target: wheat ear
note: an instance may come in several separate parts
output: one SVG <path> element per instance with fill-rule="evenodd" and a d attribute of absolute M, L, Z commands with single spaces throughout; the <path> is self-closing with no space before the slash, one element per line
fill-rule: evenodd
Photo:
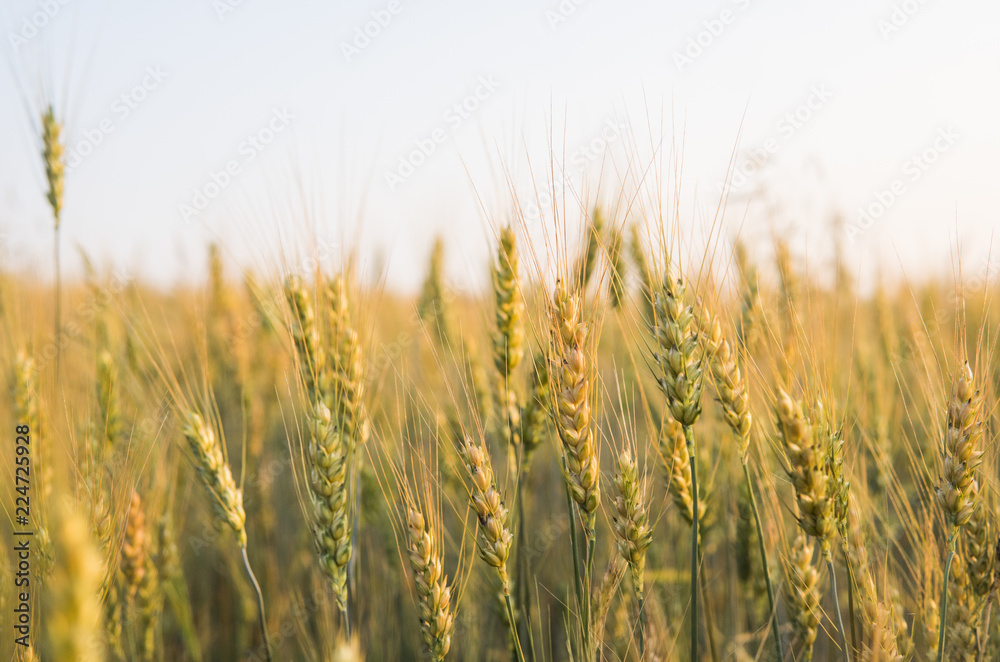
<path fill-rule="evenodd" d="M 508 512 L 496 486 L 489 453 L 483 442 L 478 445 L 466 436 L 459 449 L 460 455 L 471 482 L 469 493 L 471 503 L 477 515 L 479 524 L 479 552 L 482 559 L 497 572 L 507 610 L 508 624 L 519 662 L 523 662 L 523 653 L 521 649 L 513 608 L 510 597 L 510 585 L 507 564 L 513 539 L 507 524 Z"/>
<path fill-rule="evenodd" d="M 556 288 L 552 313 L 552 349 L 553 355 L 551 373 L 556 424 L 563 450 L 562 469 L 573 499 L 578 506 L 587 528 L 588 538 L 593 539 L 596 512 L 600 502 L 599 459 L 592 428 L 590 399 L 592 366 L 588 356 L 587 329 L 582 321 L 578 295 L 570 293 L 560 281 Z"/>
<path fill-rule="evenodd" d="M 948 622 L 947 617 L 950 570 L 955 556 L 957 534 L 968 523 L 975 509 L 975 499 L 977 492 L 976 472 L 982 461 L 983 453 L 978 447 L 981 428 L 979 417 L 978 391 L 974 387 L 974 376 L 967 361 L 958 372 L 953 384 L 951 400 L 948 407 L 946 428 L 943 446 L 943 473 L 940 485 L 937 490 L 937 500 L 945 514 L 948 552 L 945 567 L 942 594 L 938 649 L 938 662 L 943 662 Z"/>
<path fill-rule="evenodd" d="M 241 551 L 243 562 L 257 598 L 260 624 L 267 660 L 271 661 L 271 647 L 262 592 L 250 564 L 247 552 L 246 518 L 243 504 L 242 491 L 236 485 L 229 466 L 223 455 L 221 446 L 214 430 L 197 411 L 189 410 L 185 416 L 184 435 L 197 473 L 209 493 L 216 516 L 228 525 L 235 535 Z"/>
<path fill-rule="evenodd" d="M 367 438 L 368 430 L 362 403 L 362 373 L 357 336 L 350 322 L 345 279 L 341 276 L 334 277 L 328 288 L 329 307 L 328 316 L 331 338 L 331 349 L 327 353 L 321 345 L 312 302 L 300 279 L 294 276 L 286 280 L 285 293 L 292 312 L 292 334 L 298 355 L 299 371 L 304 383 L 309 410 L 307 452 L 312 528 L 321 570 L 330 582 L 348 633 L 350 628 L 348 613 L 347 567 L 351 557 L 353 528 L 349 495 L 350 464 L 357 443 Z"/>
<path fill-rule="evenodd" d="M 450 586 L 443 570 L 441 554 L 435 543 L 435 531 L 427 524 L 423 515 L 412 503 L 407 508 L 407 551 L 418 595 L 421 629 L 424 642 L 432 659 L 438 662 L 443 661 L 450 649 L 455 620 Z"/>
<path fill-rule="evenodd" d="M 777 619 L 775 592 L 771 580 L 766 546 L 763 537 L 763 530 L 750 473 L 749 463 L 750 437 L 753 420 L 749 407 L 749 391 L 734 351 L 724 334 L 716 316 L 709 308 L 702 308 L 702 325 L 708 351 L 708 361 L 717 393 L 717 399 L 723 411 L 724 418 L 736 437 L 744 476 L 745 488 L 756 528 L 771 619 Z M 773 631 L 777 659 L 783 659 L 783 649 L 776 621 Z"/>
<path fill-rule="evenodd" d="M 343 433 L 334 422 L 329 408 L 321 401 L 314 405 L 310 420 L 310 437 L 308 449 L 310 465 L 310 481 L 314 536 L 321 568 L 331 582 L 338 605 L 346 614 L 347 598 L 347 567 L 352 551 L 352 529 L 349 508 L 347 442 Z"/>
<path fill-rule="evenodd" d="M 369 436 L 369 424 L 364 403 L 364 380 L 363 359 L 358 333 L 354 327 L 350 312 L 348 290 L 348 280 L 346 274 L 337 274 L 330 282 L 327 289 L 329 301 L 328 316 L 331 348 L 328 354 L 329 385 L 325 390 L 334 401 L 327 403 L 335 413 L 350 445 L 347 454 L 353 455 L 356 445 L 365 445 Z"/>
<path fill-rule="evenodd" d="M 140 617 L 139 653 L 142 660 L 151 661 L 155 656 L 155 627 L 157 615 L 156 595 L 158 590 L 157 571 L 152 552 L 153 544 L 146 521 L 142 500 L 137 492 L 133 490 L 126 518 L 126 525 L 120 553 L 120 567 L 124 585 L 126 604 L 133 608 Z"/>
<path fill-rule="evenodd" d="M 630 227 L 629 251 L 639 277 L 639 292 L 641 299 L 643 317 L 647 324 L 652 324 L 654 317 L 654 298 L 656 290 L 653 273 L 650 267 L 644 244 L 640 232 L 640 228 L 638 224 L 633 223 Z"/>
<path fill-rule="evenodd" d="M 811 662 L 813 653 L 813 645 L 817 637 L 821 614 L 820 597 L 819 572 L 812 561 L 814 548 L 809 536 L 800 531 L 795 539 L 789 560 L 789 574 L 786 592 L 789 615 L 795 638 L 800 648 L 800 661 Z"/>
<path fill-rule="evenodd" d="M 648 523 L 646 506 L 644 502 L 647 497 L 644 481 L 640 480 L 638 468 L 629 449 L 625 447 L 619 455 L 614 480 L 614 486 L 617 494 L 614 503 L 613 528 L 619 553 L 628 565 L 637 599 L 639 618 L 639 654 L 641 659 L 644 653 L 645 640 L 644 583 L 644 570 L 647 550 L 652 541 L 652 532 Z"/>
<path fill-rule="evenodd" d="M 56 511 L 53 524 L 53 544 L 55 561 L 50 575 L 45 584 L 44 611 L 46 617 L 44 658 L 56 662 L 96 662 L 104 658 L 100 622 L 102 612 L 99 595 L 104 572 L 102 560 L 96 544 L 92 538 L 89 523 L 66 501 Z"/>

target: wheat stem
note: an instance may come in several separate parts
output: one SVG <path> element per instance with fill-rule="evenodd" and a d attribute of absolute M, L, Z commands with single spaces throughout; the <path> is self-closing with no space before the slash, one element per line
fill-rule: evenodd
<path fill-rule="evenodd" d="M 582 588 L 582 582 L 579 559 L 580 559 L 574 503 L 568 485 L 566 485 L 566 491 L 568 511 L 568 515 L 570 519 L 570 533 L 574 571 L 574 582 L 577 606 L 578 610 L 582 611 L 583 607 Z"/>
<path fill-rule="evenodd" d="M 855 605 L 854 576 L 849 558 L 845 558 L 845 563 L 848 573 L 848 603 L 851 638 L 851 651 L 857 655 L 857 639 L 855 621 Z"/>
<path fill-rule="evenodd" d="M 637 597 L 638 625 L 638 640 L 639 660 L 645 659 L 645 632 L 647 625 L 647 617 L 644 608 L 644 597 L 641 591 Z"/>
<path fill-rule="evenodd" d="M 942 588 L 942 596 L 939 623 L 939 637 L 937 659 L 938 662 L 943 662 L 944 658 L 944 652 L 947 617 L 949 579 L 952 562 L 955 555 L 955 537 L 954 533 L 949 539 L 948 544 L 948 554 L 945 566 L 943 583 Z"/>
<path fill-rule="evenodd" d="M 590 627 L 593 609 L 593 601 L 590 589 L 592 583 L 596 544 L 596 535 L 593 522 L 588 524 L 586 533 L 587 539 L 587 560 L 585 574 L 585 592 L 586 605 L 584 627 L 587 633 L 586 642 L 587 660 L 597 660 L 597 634 L 594 628 Z"/>
<path fill-rule="evenodd" d="M 505 593 L 504 596 L 506 606 L 508 614 L 508 618 L 511 624 L 511 631 L 514 641 L 518 662 L 525 662 L 523 653 L 514 620 L 514 614 L 509 593 Z"/>
<path fill-rule="evenodd" d="M 752 483 L 748 465 L 744 463 L 743 468 L 749 496 L 751 508 L 755 523 L 762 563 L 769 606 L 769 613 L 777 657 L 779 661 L 784 659 L 782 643 L 777 621 L 776 601 L 773 586 L 771 579 L 766 547 L 764 540 L 763 531 Z"/>
<path fill-rule="evenodd" d="M 699 505 L 698 484 L 693 433 L 691 427 L 685 426 L 684 430 L 689 454 L 693 498 L 692 513 L 691 562 L 690 588 L 692 609 L 691 614 L 691 631 L 690 635 L 691 657 L 692 661 L 697 661 L 699 657 L 698 626 L 698 579 L 699 569 L 698 562 L 699 518 Z"/>
<path fill-rule="evenodd" d="M 264 602 L 260 586 L 249 562 L 247 550 L 247 544 L 242 544 L 241 549 L 242 558 L 245 568 L 255 593 L 258 605 L 258 611 L 259 621 L 264 642 L 265 655 L 268 662 L 272 661 L 271 642 L 267 628 Z"/>
<path fill-rule="evenodd" d="M 535 652 L 530 605 L 530 591 L 529 578 L 532 576 L 530 572 L 530 561 L 524 553 L 525 527 L 524 529 L 525 510 L 523 504 L 523 487 L 525 475 L 523 458 L 521 462 L 522 471 L 518 477 L 516 491 L 516 505 L 518 528 L 518 533 L 515 545 L 515 553 L 517 564 L 516 583 L 517 597 L 523 617 L 522 622 L 527 637 L 530 659 L 534 662 L 535 658 Z"/>
<path fill-rule="evenodd" d="M 831 590 L 840 638 L 841 650 L 844 662 L 850 662 L 850 657 L 847 646 L 846 635 L 839 602 L 835 568 L 831 554 L 826 554 L 826 560 L 830 576 Z"/>

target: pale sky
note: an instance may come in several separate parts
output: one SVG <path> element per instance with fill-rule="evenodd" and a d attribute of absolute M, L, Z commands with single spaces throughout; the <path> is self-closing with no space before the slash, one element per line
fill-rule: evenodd
<path fill-rule="evenodd" d="M 734 146 L 738 170 L 722 229 L 767 250 L 772 231 L 788 235 L 799 254 L 828 254 L 830 218 L 840 212 L 849 228 L 843 235 L 852 268 L 870 276 L 879 264 L 915 279 L 934 271 L 949 272 L 960 244 L 973 274 L 996 277 L 1000 270 L 985 263 L 1000 216 L 1000 6 L 990 2 L 724 0 L 713 2 L 510 1 L 497 3 L 413 0 L 337 3 L 301 0 L 176 0 L 168 3 L 115 0 L 1 0 L 0 5 L 0 235 L 6 264 L 50 276 L 51 227 L 34 124 L 43 99 L 52 97 L 67 123 L 67 143 L 78 162 L 66 178 L 63 246 L 72 274 L 77 244 L 98 260 L 161 284 L 202 274 L 205 243 L 219 238 L 235 260 L 259 262 L 277 254 L 277 227 L 290 236 L 315 223 L 328 247 L 356 241 L 369 264 L 378 253 L 388 260 L 389 286 L 413 290 L 420 281 L 434 232 L 447 236 L 453 278 L 482 283 L 490 224 L 477 207 L 476 194 L 498 215 L 506 210 L 504 172 L 510 172 L 523 197 L 548 173 L 550 131 L 569 180 L 613 189 L 632 143 L 648 159 L 651 137 L 683 143 L 681 219 L 693 227 L 710 223 Z M 190 214 L 200 193 L 215 195 L 198 214 Z"/>

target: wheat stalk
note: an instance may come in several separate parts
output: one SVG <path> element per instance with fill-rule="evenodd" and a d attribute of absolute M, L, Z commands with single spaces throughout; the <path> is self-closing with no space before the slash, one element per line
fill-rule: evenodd
<path fill-rule="evenodd" d="M 750 434 L 753 420 L 749 407 L 749 391 L 733 349 L 724 334 L 716 316 L 708 307 L 702 306 L 701 324 L 707 347 L 707 359 L 716 389 L 718 402 L 722 408 L 724 419 L 736 436 L 743 470 L 746 493 L 756 527 L 771 618 L 777 619 L 775 592 L 771 580 L 765 541 L 749 468 Z M 777 658 L 783 660 L 783 649 L 776 622 L 773 637 L 775 643 Z"/>
<path fill-rule="evenodd" d="M 945 566 L 941 605 L 938 651 L 938 662 L 944 659 L 946 633 L 949 629 L 947 617 L 950 570 L 954 560 L 957 534 L 968 523 L 975 509 L 978 490 L 975 476 L 984 453 L 977 448 L 982 426 L 978 418 L 978 394 L 973 385 L 974 378 L 970 365 L 966 362 L 955 377 L 947 413 L 947 422 L 943 446 L 943 472 L 941 482 L 936 494 L 938 503 L 944 512 L 947 528 L 947 541 L 948 553 Z"/>
<path fill-rule="evenodd" d="M 44 605 L 46 622 L 44 629 L 45 637 L 44 658 L 56 662 L 96 662 L 103 659 L 103 649 L 100 622 L 102 611 L 99 600 L 101 583 L 104 573 L 101 556 L 90 534 L 90 525 L 70 504 L 65 500 L 56 511 L 53 523 L 53 549 L 55 560 L 51 573 L 45 584 Z"/>
<path fill-rule="evenodd" d="M 640 233 L 640 226 L 634 223 L 630 227 L 630 235 L 629 250 L 634 264 L 638 273 L 643 316 L 647 324 L 652 324 L 654 317 L 654 301 L 656 288 L 653 274 Z"/>
<path fill-rule="evenodd" d="M 158 608 L 156 602 L 156 595 L 158 591 L 157 569 L 153 561 L 153 544 L 146 522 L 142 500 L 137 491 L 133 490 L 126 518 L 125 530 L 120 553 L 120 571 L 123 579 L 126 604 L 140 616 L 139 656 L 146 661 L 152 661 L 155 656 L 155 627 Z"/>
<path fill-rule="evenodd" d="M 647 498 L 644 481 L 640 481 L 638 468 L 629 449 L 625 448 L 619 455 L 613 483 L 617 494 L 614 502 L 613 529 L 619 553 L 628 565 L 637 599 L 639 618 L 639 654 L 641 659 L 644 652 L 645 617 L 644 612 L 644 572 L 647 550 L 652 541 L 652 532 L 647 520 L 646 505 L 643 501 Z"/>
<path fill-rule="evenodd" d="M 455 336 L 452 330 L 450 311 L 448 305 L 448 299 L 444 285 L 444 245 L 442 237 L 436 237 L 431 254 L 428 271 L 418 303 L 418 312 L 422 320 L 429 321 L 437 339 L 442 347 L 449 348 L 454 346 Z"/>
<path fill-rule="evenodd" d="M 230 468 L 223 455 L 222 448 L 212 426 L 208 425 L 202 415 L 193 410 L 187 410 L 185 417 L 184 434 L 195 469 L 211 498 L 213 508 L 219 520 L 226 523 L 235 535 L 240 548 L 245 568 L 257 597 L 260 624 L 267 660 L 271 661 L 271 648 L 262 593 L 249 561 L 247 550 L 246 516 L 244 511 L 242 490 L 236 486 Z"/>
<path fill-rule="evenodd" d="M 623 244 L 623 237 L 621 231 L 613 227 L 609 232 L 607 251 L 607 258 L 610 277 L 608 283 L 608 299 L 612 309 L 617 310 L 623 306 L 626 294 L 625 289 L 626 263 L 622 256 Z"/>
<path fill-rule="evenodd" d="M 586 233 L 586 240 L 584 253 L 581 257 L 576 270 L 577 274 L 576 287 L 579 292 L 585 291 L 592 277 L 601 248 L 602 236 L 604 232 L 605 224 L 604 216 L 600 207 L 595 207 L 590 221 L 587 226 Z"/>
<path fill-rule="evenodd" d="M 833 435 L 827 435 L 826 443 L 821 443 L 821 427 L 812 418 L 823 418 L 821 404 L 815 414 L 807 415 L 801 402 L 794 401 L 784 390 L 779 388 L 777 403 L 775 408 L 779 435 L 787 460 L 787 473 L 795 491 L 799 526 L 805 534 L 816 539 L 830 575 L 830 592 L 834 602 L 834 609 L 841 641 L 841 651 L 845 662 L 850 659 L 839 601 L 832 551 L 832 535 L 838 529 L 847 530 L 847 486 L 842 469 L 843 444 Z"/>
<path fill-rule="evenodd" d="M 674 420 L 682 425 L 689 458 L 692 497 L 691 572 L 690 588 L 692 599 L 690 646 L 692 659 L 698 659 L 698 631 L 699 521 L 699 495 L 693 426 L 700 416 L 704 371 L 697 328 L 692 307 L 687 301 L 686 286 L 682 278 L 675 278 L 668 267 L 653 301 L 654 311 L 651 328 L 656 347 L 653 357 L 657 370 L 656 379 L 667 400 L 668 409 Z"/>
<path fill-rule="evenodd" d="M 524 662 L 510 595 L 510 584 L 507 565 L 513 539 L 507 524 L 508 512 L 496 486 L 489 453 L 484 443 L 476 444 L 467 436 L 458 450 L 470 479 L 469 498 L 479 522 L 479 536 L 478 545 L 480 557 L 495 570 L 500 581 L 501 589 L 507 609 L 508 626 L 513 639 L 519 662 Z"/>
<path fill-rule="evenodd" d="M 526 469 L 533 452 L 547 440 L 550 434 L 550 428 L 552 397 L 548 361 L 544 354 L 538 354 L 534 359 L 531 374 L 531 385 L 530 396 L 525 406 L 522 421 L 523 466 Z"/>

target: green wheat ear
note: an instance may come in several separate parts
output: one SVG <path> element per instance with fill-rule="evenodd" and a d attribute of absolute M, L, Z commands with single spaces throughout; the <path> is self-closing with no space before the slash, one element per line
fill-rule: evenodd
<path fill-rule="evenodd" d="M 59 229 L 63 202 L 63 191 L 65 167 L 64 158 L 64 147 L 62 141 L 62 124 L 56 120 L 53 108 L 50 104 L 42 117 L 42 135 L 43 149 L 42 153 L 48 187 L 47 198 L 53 213 L 56 231 Z"/>

